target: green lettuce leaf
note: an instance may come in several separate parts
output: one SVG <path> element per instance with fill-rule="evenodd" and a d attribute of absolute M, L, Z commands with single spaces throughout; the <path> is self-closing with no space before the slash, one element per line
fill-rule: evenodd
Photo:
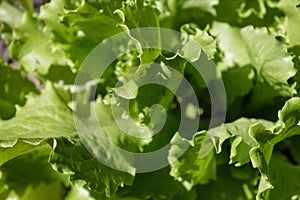
<path fill-rule="evenodd" d="M 261 194 L 261 190 L 258 191 L 259 198 L 278 199 L 286 200 L 299 198 L 299 193 L 300 189 L 299 185 L 300 171 L 299 165 L 296 166 L 291 164 L 287 159 L 286 157 L 278 153 L 277 153 L 273 155 L 269 165 L 270 177 L 272 181 L 273 187 L 273 189 L 269 191 L 269 195 L 265 195 Z"/>
<path fill-rule="evenodd" d="M 236 67 L 230 68 L 223 72 L 222 75 L 222 79 L 224 83 L 228 105 L 231 105 L 237 98 L 242 97 L 248 95 L 254 86 L 253 75 L 254 77 L 254 70 L 248 65 L 249 66 L 240 67 Z M 234 107 L 236 108 L 237 105 L 235 103 Z"/>
<path fill-rule="evenodd" d="M 20 65 L 24 67 L 28 71 L 32 73 L 36 71 L 41 74 L 46 74 L 49 68 L 52 64 L 65 65 L 71 62 L 66 56 L 65 52 L 56 44 L 52 41 L 50 35 L 43 31 L 43 26 L 42 22 L 37 19 L 33 16 L 28 13 L 23 13 L 21 23 L 15 28 L 13 30 L 13 39 L 9 46 L 9 50 L 10 56 L 14 59 L 19 61 Z"/>
<path fill-rule="evenodd" d="M 298 25 L 299 21 L 300 14 L 299 11 L 299 7 L 296 6 L 300 3 L 299 2 L 298 0 L 293 0 L 289 1 L 280 1 L 276 2 L 272 1 L 269 1 L 269 4 L 273 7 L 278 8 L 284 12 L 285 16 L 285 23 L 281 24 L 284 28 L 284 34 L 287 35 L 288 41 L 289 46 L 292 47 L 296 45 L 299 45 L 300 41 L 298 32 L 296 26 Z"/>
<path fill-rule="evenodd" d="M 24 106 L 17 109 L 16 116 L 12 119 L 4 121 L 0 121 L 0 140 L 34 139 L 52 138 L 63 137 L 68 137 L 74 135 L 75 131 L 73 117 L 71 110 L 63 100 L 58 96 L 53 87 L 50 83 L 47 83 L 45 89 L 43 89 L 40 95 L 36 94 L 31 94 L 27 95 L 27 102 Z"/>
<path fill-rule="evenodd" d="M 177 2 L 180 2 L 178 3 L 181 9 L 186 10 L 191 9 L 195 9 L 200 10 L 211 13 L 211 14 L 216 15 L 215 8 L 214 8 L 219 2 L 219 0 L 205 1 L 207 0 L 203 1 L 190 0 L 184 1 L 182 0 Z M 168 1 L 171 2 L 173 1 Z"/>
<path fill-rule="evenodd" d="M 16 105 L 20 106 L 24 106 L 24 105 L 26 101 L 26 96 L 29 92 L 33 92 L 37 93 L 38 92 L 33 83 L 28 79 L 27 79 L 21 71 L 16 69 L 14 70 L 11 66 L 6 63 L 0 61 L 0 75 L 1 73 L 0 82 L 0 118 L 3 119 L 9 119 L 13 117 L 15 115 L 16 111 Z"/>
<path fill-rule="evenodd" d="M 246 51 L 245 43 L 240 35 L 240 28 L 232 26 L 226 23 L 214 22 L 211 29 L 210 30 L 211 34 L 217 37 L 217 44 L 221 51 L 224 52 L 224 56 L 222 58 L 222 69 L 225 68 L 232 67 L 236 65 L 244 66 L 250 63 L 250 61 L 247 50 Z"/>
<path fill-rule="evenodd" d="M 217 180 L 210 183 L 206 185 L 201 186 L 203 185 L 197 187 L 197 193 L 198 199 L 210 199 L 214 200 L 221 199 L 227 199 L 250 200 L 255 199 L 255 189 L 254 191 L 255 186 L 250 182 L 255 182 L 255 180 L 256 176 L 252 177 L 253 179 L 254 180 L 246 181 L 240 180 L 235 178 L 230 170 L 230 168 L 231 167 L 222 165 L 218 167 Z M 253 175 L 252 173 L 249 174 Z"/>
<path fill-rule="evenodd" d="M 273 151 L 275 145 L 286 139 L 299 134 L 300 130 L 298 125 L 300 118 L 299 112 L 300 98 L 292 98 L 286 102 L 282 109 L 278 114 L 279 120 L 277 123 L 270 122 L 265 120 L 251 119 L 242 118 L 231 123 L 222 125 L 222 126 L 208 131 L 205 146 L 200 151 L 200 155 L 202 158 L 207 155 L 208 149 L 211 148 L 210 140 L 219 154 L 222 150 L 222 145 L 227 139 L 231 139 L 230 159 L 230 163 L 236 163 L 235 166 L 241 166 L 249 162 L 250 160 L 254 168 L 258 168 L 261 174 L 261 178 L 259 186 L 259 191 L 257 195 L 258 199 L 268 194 L 273 187 L 276 181 L 271 178 L 269 169 Z"/>
<path fill-rule="evenodd" d="M 188 40 L 183 46 L 180 53 L 182 54 L 183 58 L 187 59 L 189 61 L 194 62 L 198 60 L 201 54 L 202 49 L 203 50 L 209 58 L 214 58 L 214 56 L 216 52 L 216 41 L 209 35 L 207 31 L 203 30 L 203 31 L 198 28 L 197 25 L 193 24 L 186 24 L 182 26 L 181 27 L 181 32 L 182 34 L 195 42 L 197 42 L 201 49 L 199 49 L 199 47 L 194 45 L 193 42 L 192 42 Z"/>
<path fill-rule="evenodd" d="M 81 143 L 77 140 L 68 140 L 63 138 L 61 139 L 57 139 L 54 144 L 54 148 L 51 154 L 50 161 L 54 169 L 66 174 L 70 175 L 71 181 L 82 185 L 87 188 L 94 193 L 99 197 L 104 195 L 111 196 L 117 191 L 119 187 L 122 187 L 126 185 L 130 185 L 133 183 L 134 177 L 128 173 L 122 172 L 111 168 L 103 164 L 91 155 Z"/>
<path fill-rule="evenodd" d="M 171 170 L 170 175 L 174 177 L 177 180 L 183 183 L 183 184 L 189 191 L 194 186 L 198 184 L 207 184 L 212 180 L 216 180 L 216 163 L 214 151 L 210 151 L 204 158 L 200 158 L 199 153 L 202 146 L 203 140 L 204 142 L 206 131 L 195 134 L 192 143 L 184 139 L 178 134 L 174 136 L 171 142 L 172 146 L 169 152 L 168 158 L 171 165 Z M 182 156 L 178 157 L 187 147 L 189 148 Z M 190 147 L 187 146 L 191 145 Z"/>
<path fill-rule="evenodd" d="M 166 199 L 171 200 L 181 199 L 194 200 L 196 199 L 196 194 L 195 190 L 188 192 L 181 183 L 173 179 L 173 177 L 169 176 L 170 169 L 167 167 L 156 171 L 136 175 L 134 182 L 132 186 L 128 186 L 118 192 L 116 196 L 111 198 L 116 200 L 120 199 L 145 199 L 151 196 L 153 199 L 158 200 Z"/>
<path fill-rule="evenodd" d="M 258 18 L 264 18 L 265 14 L 266 14 L 266 10 L 265 3 L 263 0 L 256 0 L 252 1 L 242 1 L 238 10 L 239 16 L 243 18 L 245 18 L 251 16 L 252 14 L 258 16 Z"/>
<path fill-rule="evenodd" d="M 0 141 L 0 166 L 14 158 L 27 152 L 39 147 L 44 144 L 42 140 L 30 141 L 24 141 L 20 140 L 22 141 Z"/>
<path fill-rule="evenodd" d="M 229 26 L 228 24 L 220 23 L 214 23 L 212 29 L 212 33 L 218 37 L 217 41 L 220 49 L 224 52 L 224 61 L 220 65 L 223 67 L 220 69 L 226 69 L 235 65 L 245 66 L 246 65 L 250 65 L 255 72 L 255 76 L 249 76 L 250 80 L 256 80 L 253 90 L 252 98 L 250 102 L 254 108 L 258 101 L 262 104 L 277 96 L 291 97 L 296 92 L 294 86 L 288 85 L 288 80 L 296 74 L 296 71 L 293 66 L 292 57 L 288 54 L 286 45 L 282 42 L 276 40 L 275 36 L 268 32 L 266 28 L 255 28 L 251 26 L 248 26 L 241 29 Z M 262 98 L 262 93 L 266 94 Z M 226 34 L 222 34 L 225 30 Z"/>
<path fill-rule="evenodd" d="M 221 153 L 223 143 L 229 139 L 231 143 L 230 158 L 230 164 L 235 164 L 235 166 L 241 166 L 249 162 L 250 160 L 249 152 L 252 148 L 256 146 L 256 142 L 251 136 L 249 132 L 252 126 L 256 124 L 262 124 L 269 128 L 275 127 L 274 123 L 265 120 L 259 119 L 255 119 L 241 118 L 231 123 L 227 123 L 222 125 L 223 126 L 217 127 L 212 129 L 207 132 L 207 136 L 206 142 L 204 146 L 200 151 L 200 157 L 206 156 L 208 152 L 207 149 L 209 149 L 213 146 L 207 140 L 210 140 L 214 145 L 216 149 L 217 153 Z"/>
<path fill-rule="evenodd" d="M 0 182 L 4 183 L 10 192 L 10 196 L 16 196 L 17 199 L 33 200 L 38 199 L 49 199 L 53 198 L 58 199 L 62 199 L 64 195 L 68 192 L 69 183 L 68 181 L 68 177 L 62 174 L 55 172 L 51 167 L 48 162 L 49 155 L 51 148 L 47 144 L 36 149 L 18 157 L 6 163 L 0 167 L 1 174 L 0 178 Z"/>
<path fill-rule="evenodd" d="M 276 40 L 272 35 L 268 33 L 266 29 L 255 29 L 252 27 L 247 27 L 241 30 L 241 34 L 246 46 L 247 51 L 252 65 L 256 71 L 257 77 L 259 81 L 266 82 L 283 96 L 289 96 L 295 93 L 294 89 L 288 85 L 287 80 L 295 75 L 296 71 L 293 67 L 292 58 L 289 54 L 288 56 L 286 45 Z"/>
<path fill-rule="evenodd" d="M 14 6 L 9 3 L 5 1 L 1 1 L 0 4 L 0 17 L 1 21 L 6 23 L 8 25 L 13 28 L 17 27 L 21 22 L 22 14 L 22 12 Z M 15 17 L 10 17 L 13 16 Z"/>

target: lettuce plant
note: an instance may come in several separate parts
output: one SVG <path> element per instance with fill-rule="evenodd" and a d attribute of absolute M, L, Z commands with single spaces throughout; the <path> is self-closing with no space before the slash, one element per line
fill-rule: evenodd
<path fill-rule="evenodd" d="M 300 97 L 300 34 L 300 9 L 298 0 L 86 0 L 54 0 L 38 5 L 36 1 L 24 0 L 0 0 L 1 43 L 0 78 L 0 199 L 41 200 L 51 199 L 82 200 L 102 199 L 115 200 L 128 200 L 149 199 L 154 200 L 243 199 L 290 200 L 300 199 Z M 165 149 L 160 157 L 150 155 L 160 149 Z M 198 104 L 188 103 L 194 98 Z M 151 75 L 155 77 L 150 80 L 144 78 Z M 106 64 L 105 70 L 99 66 Z"/>

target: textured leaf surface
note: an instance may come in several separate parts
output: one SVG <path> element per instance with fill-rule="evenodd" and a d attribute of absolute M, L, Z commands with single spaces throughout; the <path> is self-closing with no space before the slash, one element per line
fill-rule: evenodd
<path fill-rule="evenodd" d="M 45 88 L 40 95 L 35 94 L 31 94 L 27 96 L 27 102 L 25 106 L 17 109 L 17 114 L 13 119 L 4 121 L 0 121 L 0 140 L 15 140 L 19 138 L 25 139 L 48 138 L 54 138 L 63 136 L 68 137 L 75 133 L 73 118 L 72 112 L 68 106 L 62 100 L 57 94 L 52 86 L 48 83 Z"/>
<path fill-rule="evenodd" d="M 205 137 L 205 132 L 200 132 L 195 135 L 191 144 L 187 141 L 182 138 L 177 133 L 171 141 L 172 147 L 169 153 L 169 160 L 171 164 L 171 170 L 170 174 L 177 180 L 181 181 L 189 191 L 194 185 L 201 184 L 207 184 L 212 180 L 216 179 L 216 161 L 214 156 L 214 152 L 212 151 L 207 155 L 201 159 L 199 152 Z M 181 151 L 183 151 L 189 145 L 191 145 L 187 151 L 177 160 L 178 154 L 180 155 Z"/>
<path fill-rule="evenodd" d="M 0 118 L 4 119 L 8 119 L 13 117 L 15 115 L 16 111 L 16 105 L 23 106 L 25 106 L 24 105 L 26 101 L 26 95 L 30 92 L 36 92 L 37 94 L 37 90 L 32 82 L 23 75 L 20 71 L 16 70 L 15 70 L 9 65 L 0 61 L 0 75 L 1 73 L 0 82 Z"/>
<path fill-rule="evenodd" d="M 101 163 L 88 152 L 85 147 L 81 145 L 79 141 L 69 141 L 66 139 L 58 139 L 53 151 L 51 154 L 50 161 L 55 169 L 61 172 L 66 174 L 71 175 L 71 181 L 79 183 L 83 181 L 83 185 L 87 188 L 97 193 L 101 196 L 104 191 L 108 197 L 109 196 L 113 195 L 117 190 L 119 186 L 132 185 L 134 177 L 130 174 L 113 169 Z"/>

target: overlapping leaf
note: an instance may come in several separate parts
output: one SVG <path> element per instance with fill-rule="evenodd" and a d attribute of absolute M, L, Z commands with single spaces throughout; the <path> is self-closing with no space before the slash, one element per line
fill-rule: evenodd
<path fill-rule="evenodd" d="M 29 92 L 33 92 L 37 93 L 38 92 L 34 85 L 30 80 L 26 78 L 24 74 L 17 70 L 15 70 L 9 65 L 0 61 L 0 75 L 1 73 L 0 82 L 0 118 L 4 119 L 8 119 L 13 117 L 15 115 L 16 111 L 16 105 L 23 106 L 25 106 L 24 105 L 26 101 L 26 96 Z"/>
<path fill-rule="evenodd" d="M 128 173 L 122 172 L 111 168 L 105 165 L 100 162 L 89 153 L 81 143 L 77 140 L 58 139 L 51 154 L 50 161 L 55 169 L 61 172 L 66 174 L 71 175 L 71 181 L 81 183 L 87 188 L 96 193 L 99 197 L 103 198 L 104 192 L 107 196 L 111 196 L 117 191 L 118 187 L 126 185 L 130 185 L 133 183 L 134 177 Z M 113 152 L 107 152 L 109 154 Z"/>
<path fill-rule="evenodd" d="M 92 199 L 91 194 L 97 199 L 131 200 L 135 199 L 190 199 L 255 199 L 299 199 L 299 168 L 298 143 L 300 112 L 300 101 L 295 89 L 299 89 L 299 79 L 295 69 L 299 70 L 299 8 L 297 0 L 256 0 L 250 1 L 212 0 L 163 1 L 127 0 L 108 1 L 102 0 L 85 0 L 75 1 L 53 0 L 42 6 L 39 13 L 32 9 L 33 4 L 26 0 L 20 2 L 3 0 L 0 4 L 1 36 L 9 47 L 7 62 L 15 62 L 20 68 L 14 70 L 2 62 L 0 69 L 0 118 L 9 120 L 0 120 L 0 198 L 31 199 Z M 206 85 L 186 61 L 197 61 L 202 50 L 216 62 L 217 67 L 214 74 L 223 78 L 229 104 L 227 123 L 206 131 L 197 132 L 191 142 L 175 134 L 180 118 L 179 105 L 171 92 L 162 87 L 150 85 L 140 87 L 132 97 L 128 91 L 138 88 L 133 84 L 113 89 L 117 81 L 126 79 L 125 74 L 134 68 L 150 63 L 159 63 L 162 67 L 158 74 L 165 75 L 167 65 L 188 76 L 196 92 L 204 111 L 199 127 L 206 129 L 210 116 L 210 101 L 207 89 L 216 83 L 211 79 Z M 73 114 L 67 103 L 76 108 L 70 93 L 79 98 L 77 87 L 70 87 L 82 62 L 95 46 L 121 31 L 127 32 L 129 40 L 122 45 L 111 46 L 114 52 L 123 52 L 100 79 L 95 98 L 88 98 L 87 117 L 81 121 L 85 125 L 85 137 L 77 137 Z M 129 152 L 147 152 L 155 150 L 171 142 L 169 156 L 170 166 L 156 172 L 136 175 L 133 157 L 121 154 L 112 147 L 117 146 Z M 163 42 L 160 33 L 150 34 L 131 33 L 130 29 L 143 27 L 164 27 L 182 31 L 186 37 L 177 54 L 149 48 L 153 41 L 158 48 Z M 169 113 L 165 126 L 159 134 L 152 137 L 153 130 L 144 128 L 149 121 L 149 107 L 156 103 L 162 104 Z M 117 119 L 112 117 L 111 104 L 116 105 L 109 91 L 115 91 L 121 98 L 130 99 L 129 112 L 119 107 Z M 39 76 L 41 80 L 55 82 L 56 90 L 49 82 L 40 94 L 34 93 L 35 89 L 32 83 L 24 77 L 27 73 Z M 126 123 L 126 131 L 117 126 L 115 120 L 121 120 L 132 115 L 138 127 Z M 63 182 L 47 163 L 50 149 L 43 151 L 47 142 L 54 148 L 49 159 L 53 168 L 65 174 Z M 104 165 L 92 156 L 106 158 L 116 169 Z M 99 137 L 98 122 L 105 132 Z M 159 111 L 154 122 L 163 121 Z M 128 51 L 130 45 L 136 46 L 136 51 Z M 145 134 L 147 138 L 139 139 L 131 135 L 138 136 Z M 95 110 L 95 121 L 89 120 Z M 91 145 L 88 152 L 83 143 Z M 276 123 L 276 113 L 282 106 Z M 52 196 L 46 195 L 45 190 L 50 191 Z M 179 79 L 171 84 L 181 84 Z M 73 181 L 72 185 L 67 181 L 68 177 Z M 86 93 L 92 88 L 84 87 Z M 111 142 L 106 144 L 103 137 Z M 191 38 L 199 44 L 191 43 Z M 102 104 L 102 96 L 107 105 Z M 135 74 L 139 79 L 141 74 Z"/>
<path fill-rule="evenodd" d="M 210 151 L 209 154 L 202 158 L 200 158 L 200 151 L 203 142 L 205 138 L 205 132 L 200 132 L 195 135 L 191 144 L 180 136 L 179 134 L 176 134 L 171 141 L 172 147 L 169 153 L 169 161 L 171 164 L 171 170 L 170 175 L 174 177 L 175 179 L 180 181 L 184 184 L 186 188 L 190 190 L 194 186 L 198 184 L 207 184 L 212 180 L 216 180 L 216 163 L 214 151 Z M 179 158 L 180 154 L 187 148 L 189 149 Z"/>
<path fill-rule="evenodd" d="M 300 98 L 293 98 L 288 100 L 285 105 L 279 113 L 279 122 L 275 124 L 269 121 L 252 119 L 252 120 L 242 118 L 232 123 L 223 125 L 222 127 L 213 129 L 207 134 L 210 139 L 217 149 L 217 152 L 221 152 L 222 145 L 227 139 L 232 138 L 230 156 L 230 163 L 236 163 L 236 166 L 240 166 L 251 161 L 254 168 L 258 168 L 261 174 L 261 178 L 259 188 L 259 192 L 257 196 L 258 199 L 270 192 L 269 189 L 273 188 L 276 181 L 271 178 L 269 168 L 274 146 L 285 139 L 299 134 L 299 112 Z M 206 156 L 208 152 L 202 149 L 201 157 Z M 208 148 L 211 146 L 207 142 L 204 148 Z M 206 154 L 202 154 L 204 151 Z"/>
<path fill-rule="evenodd" d="M 27 96 L 27 102 L 25 106 L 17 109 L 16 115 L 13 119 L 4 121 L 0 121 L 0 136 L 1 140 L 34 139 L 52 138 L 63 137 L 69 137 L 75 133 L 73 118 L 72 113 L 70 109 L 62 99 L 58 96 L 53 87 L 49 82 L 45 88 L 40 95 L 36 94 L 31 94 Z"/>
<path fill-rule="evenodd" d="M 238 96 L 244 96 L 248 94 L 251 88 L 253 90 L 250 101 L 251 106 L 255 108 L 259 102 L 261 105 L 265 104 L 272 99 L 279 96 L 290 97 L 296 92 L 293 86 L 288 83 L 288 80 L 296 74 L 296 71 L 293 65 L 292 58 L 288 53 L 286 44 L 277 40 L 274 35 L 270 33 L 264 28 L 256 28 L 249 26 L 242 28 L 233 27 L 227 24 L 218 22 L 213 24 L 211 31 L 215 36 L 216 34 L 219 47 L 224 53 L 224 57 L 220 64 L 221 70 L 227 70 L 224 75 L 226 81 L 226 75 L 231 74 L 232 67 L 237 66 L 244 67 L 241 70 L 251 67 L 246 75 L 248 77 L 239 85 L 228 85 L 230 82 L 225 82 L 229 91 L 228 95 L 233 95 L 227 97 L 231 101 Z M 231 92 L 232 88 L 238 88 L 242 87 L 233 93 Z M 248 85 L 247 90 L 243 90 L 243 84 Z M 255 81 L 253 85 L 250 82 Z"/>

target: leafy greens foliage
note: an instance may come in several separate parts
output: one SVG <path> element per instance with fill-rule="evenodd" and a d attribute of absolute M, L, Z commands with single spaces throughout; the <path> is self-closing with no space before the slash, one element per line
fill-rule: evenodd
<path fill-rule="evenodd" d="M 0 199 L 13 199 L 28 200 L 43 199 L 90 200 L 94 199 L 125 200 L 151 199 L 155 200 L 240 199 L 292 200 L 300 198 L 300 80 L 299 76 L 300 62 L 300 9 L 298 0 L 120 0 L 113 1 L 99 0 L 53 0 L 46 2 L 37 9 L 32 1 L 22 0 L 1 0 L 0 5 L 0 37 L 3 44 L 0 49 L 8 54 L 9 59 L 1 58 L 0 63 Z M 91 137 L 92 150 L 85 148 L 85 143 L 76 131 L 76 113 L 81 112 L 77 102 L 87 97 L 91 103 L 87 110 L 88 117 L 94 113 L 106 135 L 113 145 L 130 152 L 140 154 L 151 152 L 169 145 L 165 160 L 169 165 L 156 171 L 138 174 L 133 158 L 124 156 L 98 138 Z M 192 86 L 199 101 L 199 107 L 188 107 L 186 113 L 181 113 L 180 100 L 168 89 L 155 83 L 139 87 L 133 82 L 115 88 L 118 83 L 125 83 L 129 76 L 141 78 L 148 72 L 144 64 L 159 64 L 158 75 L 163 79 L 170 75 L 169 66 L 184 76 Z M 99 79 L 78 85 L 74 83 L 84 61 L 90 52 L 99 44 L 124 31 L 129 35 L 128 40 L 120 46 L 112 44 L 111 48 L 114 53 L 125 52 L 114 60 Z M 130 30 L 144 27 L 158 27 L 170 29 L 180 32 L 184 38 L 176 53 L 152 48 L 143 39 L 143 35 L 130 35 Z M 225 84 L 227 106 L 225 122 L 212 127 L 208 126 L 211 115 L 210 89 L 220 80 Z M 217 66 L 207 83 L 193 68 L 192 63 L 200 59 L 204 52 Z M 183 114 L 191 118 L 201 114 L 200 124 L 190 140 L 179 134 L 178 128 Z M 159 103 L 168 115 L 160 132 L 155 135 L 156 125 L 165 119 L 153 106 Z M 115 123 L 123 118 L 134 118 L 134 124 L 127 123 L 128 135 Z M 108 166 L 96 159 L 95 154 L 104 156 L 119 168 Z M 118 98 L 128 100 L 129 112 L 125 112 Z M 115 118 L 111 106 L 117 106 L 121 118 Z M 86 133 L 97 132 L 97 126 L 91 123 Z M 159 46 L 164 42 L 157 31 L 155 43 Z M 171 84 L 178 90 L 182 79 L 178 79 Z M 142 139 L 134 137 L 141 134 L 148 135 Z M 95 96 L 89 96 L 91 91 L 95 92 Z M 159 164 L 160 160 L 150 161 Z"/>

